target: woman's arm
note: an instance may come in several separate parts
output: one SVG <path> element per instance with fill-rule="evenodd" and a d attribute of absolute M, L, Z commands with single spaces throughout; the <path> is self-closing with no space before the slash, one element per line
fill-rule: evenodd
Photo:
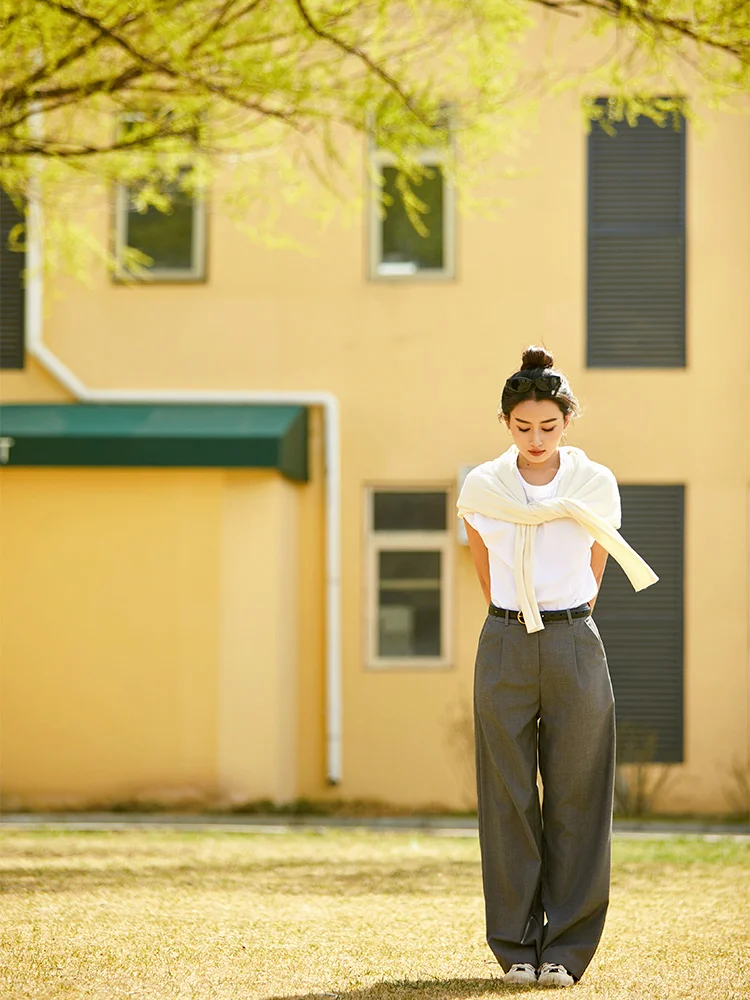
<path fill-rule="evenodd" d="M 609 552 L 599 543 L 594 541 L 592 546 L 591 555 L 591 567 L 597 583 L 597 595 L 589 602 L 591 606 L 592 610 L 596 601 L 604 572 L 605 566 Z"/>
<path fill-rule="evenodd" d="M 490 589 L 489 554 L 480 534 L 464 519 L 465 526 L 474 563 L 485 600 L 488 606 L 491 602 Z"/>

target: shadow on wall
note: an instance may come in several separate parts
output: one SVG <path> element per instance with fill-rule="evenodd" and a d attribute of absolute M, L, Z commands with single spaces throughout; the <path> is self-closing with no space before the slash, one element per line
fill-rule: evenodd
<path fill-rule="evenodd" d="M 461 807 L 467 811 L 476 812 L 477 804 L 473 704 L 468 698 L 458 696 L 445 722 L 446 743 L 453 768 L 456 775 L 460 791 Z"/>
<path fill-rule="evenodd" d="M 750 758 L 743 760 L 735 758 L 729 766 L 729 777 L 725 791 L 726 797 L 733 815 L 750 824 Z"/>
<path fill-rule="evenodd" d="M 677 777 L 674 765 L 658 763 L 655 759 L 658 747 L 658 734 L 632 723 L 624 722 L 617 726 L 617 758 L 614 811 L 616 816 L 624 818 L 643 818 L 655 813 L 660 796 L 669 786 L 673 788 Z"/>
<path fill-rule="evenodd" d="M 120 815 L 170 815 L 187 817 L 216 816 L 260 817 L 274 817 L 292 824 L 297 820 L 315 817 L 346 820 L 413 819 L 448 816 L 465 817 L 471 810 L 456 810 L 439 803 L 417 803 L 408 806 L 377 799 L 344 799 L 333 797 L 322 799 L 300 798 L 281 803 L 268 799 L 239 799 L 209 794 L 192 789 L 168 788 L 134 792 L 131 796 L 88 798 L 52 796 L 27 801 L 19 795 L 0 795 L 0 814 L 59 815 L 113 814 Z"/>

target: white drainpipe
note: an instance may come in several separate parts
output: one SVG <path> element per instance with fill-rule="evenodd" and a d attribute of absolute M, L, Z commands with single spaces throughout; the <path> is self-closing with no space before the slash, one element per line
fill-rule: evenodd
<path fill-rule="evenodd" d="M 256 404 L 281 404 L 321 406 L 324 412 L 326 557 L 325 561 L 326 665 L 326 759 L 328 784 L 337 785 L 342 781 L 342 717 L 341 628 L 340 425 L 338 399 L 329 392 L 193 390 L 132 390 L 90 389 L 43 343 L 43 287 L 40 231 L 43 222 L 39 201 L 31 198 L 27 247 L 27 349 L 45 369 L 77 398 L 85 402 Z"/>

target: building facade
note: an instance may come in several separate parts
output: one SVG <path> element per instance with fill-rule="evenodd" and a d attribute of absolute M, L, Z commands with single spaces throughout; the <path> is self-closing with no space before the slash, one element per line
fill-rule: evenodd
<path fill-rule="evenodd" d="M 547 101 L 524 152 L 521 177 L 493 185 L 507 205 L 490 219 L 465 215 L 437 160 L 421 192 L 430 208 L 430 238 L 415 235 L 397 206 L 381 219 L 366 196 L 360 223 L 317 230 L 301 218 L 288 225 L 316 250 L 312 256 L 252 243 L 207 202 L 182 202 L 169 217 L 136 214 L 123 191 L 102 200 L 97 236 L 140 247 L 155 260 L 148 280 L 134 286 L 111 280 L 102 266 L 88 287 L 74 279 L 21 283 L 18 256 L 4 252 L 0 269 L 0 317 L 5 361 L 0 380 L 2 592 L 2 791 L 4 808 L 143 802 L 374 799 L 400 806 L 472 807 L 471 711 L 473 659 L 485 609 L 454 507 L 462 473 L 511 444 L 495 415 L 503 381 L 518 368 L 524 345 L 543 341 L 586 408 L 567 440 L 612 469 L 622 487 L 623 534 L 661 576 L 658 584 L 637 595 L 610 558 L 596 610 L 615 685 L 622 761 L 649 763 L 661 811 L 726 813 L 735 808 L 750 754 L 750 455 L 745 432 L 750 414 L 744 383 L 750 368 L 750 118 L 700 110 L 706 129 L 619 125 L 616 136 L 583 130 L 579 95 L 570 92 Z M 0 207 L 3 234 L 14 220 L 7 198 Z M 377 161 L 387 187 L 395 181 L 388 162 Z"/>

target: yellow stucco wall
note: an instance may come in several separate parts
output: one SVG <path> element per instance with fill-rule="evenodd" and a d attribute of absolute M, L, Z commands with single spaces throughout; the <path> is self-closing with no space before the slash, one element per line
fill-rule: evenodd
<path fill-rule="evenodd" d="M 292 486 L 278 475 L 228 471 L 224 485 L 220 570 L 221 590 L 216 609 L 220 618 L 218 746 L 218 783 L 223 795 L 237 801 L 267 798 L 281 802 L 295 799 L 297 784 L 297 631 L 298 499 Z"/>
<path fill-rule="evenodd" d="M 459 465 L 493 457 L 509 443 L 493 417 L 504 377 L 517 368 L 523 345 L 544 340 L 568 375 L 587 412 L 567 439 L 613 469 L 621 483 L 686 484 L 685 675 L 686 758 L 660 803 L 671 810 L 726 810 L 730 762 L 747 758 L 749 734 L 748 635 L 748 492 L 750 457 L 744 438 L 750 405 L 741 384 L 750 366 L 750 186 L 750 119 L 704 111 L 706 133 L 688 130 L 688 367 L 680 370 L 585 369 L 585 140 L 574 93 L 548 101 L 523 154 L 524 177 L 494 185 L 510 204 L 493 219 L 458 217 L 458 280 L 442 283 L 368 283 L 365 279 L 366 225 L 332 226 L 318 234 L 307 221 L 292 224 L 316 248 L 314 257 L 251 244 L 217 213 L 210 219 L 210 279 L 205 285 L 122 288 L 96 273 L 93 290 L 62 280 L 45 300 L 45 340 L 91 388 L 326 389 L 340 398 L 342 422 L 344 782 L 333 792 L 324 783 L 322 453 L 319 414 L 312 425 L 313 476 L 309 486 L 291 487 L 269 473 L 8 470 L 3 474 L 4 544 L 23 584 L 5 588 L 14 613 L 4 646 L 25 668 L 5 671 L 6 790 L 60 791 L 70 780 L 96 794 L 130 789 L 135 758 L 144 782 L 223 786 L 238 796 L 263 793 L 248 777 L 247 759 L 263 753 L 265 784 L 275 795 L 377 797 L 404 804 L 438 802 L 459 808 L 470 798 L 465 730 L 474 652 L 484 610 L 467 549 L 456 547 L 452 666 L 445 670 L 368 671 L 362 659 L 363 503 L 366 484 L 454 485 Z M 2 374 L 3 400 L 52 400 L 65 395 L 32 360 L 24 374 Z M 102 768 L 83 746 L 59 754 L 61 741 L 84 730 L 94 751 L 112 725 L 140 735 Z M 259 641 L 268 654 L 259 677 L 249 678 L 246 652 Z M 60 754 L 47 786 L 37 783 L 34 760 Z M 721 356 L 732 358 L 727 383 L 708 391 Z M 64 609 L 88 607 L 83 635 L 73 630 Z M 265 607 L 268 618 L 261 639 L 247 609 Z M 153 631 L 146 627 L 154 600 L 167 603 Z M 157 684 L 148 708 L 139 708 L 147 679 Z M 99 507 L 95 546 L 82 542 Z M 268 745 L 261 727 L 268 711 L 276 729 Z M 124 493 L 135 510 L 123 527 Z M 148 732 L 136 718 L 148 712 Z M 71 706 L 60 723 L 58 705 Z"/>
<path fill-rule="evenodd" d="M 1 729 L 0 762 L 4 805 L 84 805 L 153 800 L 166 802 L 294 798 L 297 784 L 297 660 L 296 568 L 299 562 L 298 488 L 275 473 L 251 470 L 15 469 L 0 472 L 0 539 L 3 622 L 0 650 Z"/>
<path fill-rule="evenodd" d="M 137 789 L 200 786 L 211 784 L 216 731 L 215 688 L 217 578 L 209 569 L 217 551 L 217 476 L 158 471 L 5 469 L 0 483 L 4 617 L 2 633 L 2 766 L 4 795 L 10 797 L 83 795 L 126 798 Z"/>

